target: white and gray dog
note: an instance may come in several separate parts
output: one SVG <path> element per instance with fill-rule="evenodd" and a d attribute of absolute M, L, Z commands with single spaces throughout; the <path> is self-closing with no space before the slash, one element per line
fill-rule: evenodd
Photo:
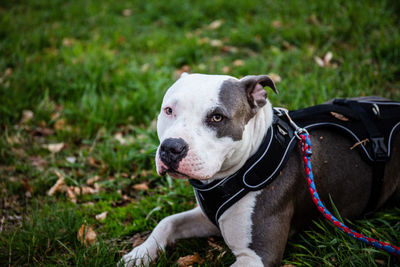
<path fill-rule="evenodd" d="M 271 87 L 275 92 L 275 85 L 267 75 L 247 76 L 241 79 L 223 75 L 183 74 L 168 90 L 163 100 L 157 124 L 158 135 L 160 142 L 156 156 L 157 173 L 161 175 L 167 174 L 174 178 L 195 179 L 206 184 L 233 174 L 238 171 L 259 147 L 273 119 L 273 110 L 264 87 Z M 279 177 L 260 190 L 250 192 L 234 204 L 219 217 L 218 227 L 207 218 L 200 207 L 167 217 L 160 222 L 145 242 L 124 256 L 122 260 L 126 266 L 145 265 L 157 258 L 159 252 L 178 239 L 221 235 L 236 257 L 236 262 L 231 266 L 279 266 L 288 238 L 298 231 L 319 215 L 308 193 L 300 150 L 296 147 Z M 321 198 L 327 200 L 331 196 L 341 215 L 349 218 L 361 215 L 367 205 L 372 185 L 372 171 L 368 164 L 362 160 L 359 153 L 348 149 L 354 143 L 335 132 L 321 129 L 310 132 L 313 145 L 313 168 L 317 183 Z M 391 197 L 399 199 L 400 191 L 400 134 L 394 140 L 391 158 L 385 169 L 384 184 L 376 206 L 379 207 Z"/>

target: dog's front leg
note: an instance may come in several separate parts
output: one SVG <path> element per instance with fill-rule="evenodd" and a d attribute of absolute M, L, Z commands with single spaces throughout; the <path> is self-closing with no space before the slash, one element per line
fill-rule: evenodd
<path fill-rule="evenodd" d="M 219 231 L 216 226 L 211 223 L 204 215 L 199 207 L 197 207 L 191 210 L 166 217 L 159 223 L 145 242 L 141 245 L 135 248 L 129 253 L 123 256 L 122 260 L 126 266 L 133 266 L 142 264 L 146 265 L 148 264 L 157 257 L 159 252 L 164 250 L 167 244 L 172 244 L 178 239 L 194 237 L 203 237 L 213 235 L 219 235 Z"/>

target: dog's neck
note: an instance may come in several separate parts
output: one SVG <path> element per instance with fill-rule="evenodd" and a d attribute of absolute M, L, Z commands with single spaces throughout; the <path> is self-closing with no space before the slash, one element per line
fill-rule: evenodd
<path fill-rule="evenodd" d="M 273 116 L 273 112 L 271 103 L 267 99 L 267 104 L 257 112 L 255 116 L 246 124 L 244 132 L 238 148 L 233 151 L 223 163 L 220 171 L 213 176 L 208 182 L 226 177 L 236 172 L 244 165 L 248 158 L 252 156 L 258 149 L 261 144 L 266 133 L 269 127 L 272 123 Z"/>

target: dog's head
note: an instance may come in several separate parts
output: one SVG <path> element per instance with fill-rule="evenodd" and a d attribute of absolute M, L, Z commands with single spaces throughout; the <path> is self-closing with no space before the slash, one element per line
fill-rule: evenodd
<path fill-rule="evenodd" d="M 157 123 L 157 129 L 160 145 L 157 150 L 156 159 L 157 172 L 161 175 L 167 173 L 174 178 L 190 178 L 202 180 L 210 179 L 220 170 L 222 165 L 243 142 L 242 138 L 247 124 L 256 114 L 258 110 L 268 103 L 267 94 L 263 87 L 269 86 L 276 92 L 275 86 L 272 80 L 266 75 L 252 76 L 247 76 L 239 80 L 230 76 L 220 75 L 184 74 L 168 89 L 164 97 Z"/>

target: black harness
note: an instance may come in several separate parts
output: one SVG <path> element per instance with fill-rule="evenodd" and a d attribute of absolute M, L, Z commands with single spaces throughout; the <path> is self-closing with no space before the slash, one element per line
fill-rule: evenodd
<path fill-rule="evenodd" d="M 373 184 L 370 199 L 366 211 L 373 211 L 377 202 L 383 182 L 385 162 L 389 161 L 393 137 L 400 128 L 400 102 L 371 99 L 359 100 L 335 99 L 332 103 L 319 105 L 299 110 L 289 112 L 289 115 L 297 125 L 309 131 L 319 128 L 329 128 L 339 131 L 357 143 L 356 147 L 360 152 L 364 160 L 372 166 L 373 174 Z M 232 175 L 222 179 L 216 180 L 208 184 L 204 184 L 197 180 L 191 179 L 190 183 L 194 188 L 195 196 L 203 211 L 212 222 L 218 226 L 218 219 L 226 210 L 250 191 L 256 191 L 263 188 L 277 177 L 287 162 L 296 142 L 295 130 L 286 115 L 281 109 L 277 108 L 274 112 L 273 121 L 256 153 L 248 159 L 242 168 Z"/>

